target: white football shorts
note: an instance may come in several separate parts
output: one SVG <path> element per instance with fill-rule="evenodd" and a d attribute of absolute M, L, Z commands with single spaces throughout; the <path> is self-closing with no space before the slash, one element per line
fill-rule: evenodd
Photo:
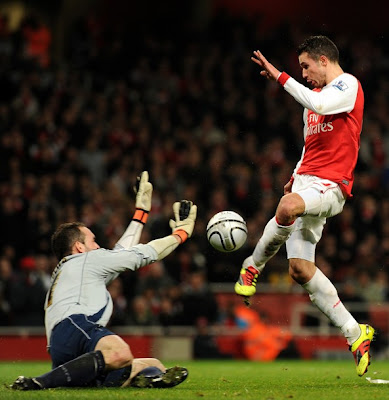
<path fill-rule="evenodd" d="M 328 180 L 308 175 L 296 175 L 292 187 L 292 192 L 297 193 L 302 197 L 305 203 L 305 211 L 303 215 L 296 220 L 294 229 L 291 235 L 286 242 L 287 258 L 298 258 L 314 262 L 316 245 L 319 241 L 322 235 L 323 229 L 327 218 L 339 214 L 343 209 L 346 200 L 338 184 Z"/>

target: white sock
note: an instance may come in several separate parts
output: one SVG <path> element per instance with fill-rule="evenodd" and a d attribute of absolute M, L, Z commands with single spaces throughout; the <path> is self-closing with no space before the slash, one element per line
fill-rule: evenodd
<path fill-rule="evenodd" d="M 255 248 L 252 256 L 256 267 L 259 272 L 261 272 L 265 266 L 266 262 L 276 254 L 282 245 L 283 245 L 290 235 L 294 228 L 294 223 L 288 226 L 283 226 L 278 224 L 274 216 L 267 224 L 262 235 Z"/>
<path fill-rule="evenodd" d="M 353 317 L 340 300 L 336 289 L 330 280 L 323 274 L 321 270 L 317 268 L 315 273 L 312 279 L 302 286 L 308 291 L 311 300 L 321 312 L 323 312 L 336 327 L 340 328 L 348 343 L 350 345 L 359 338 L 361 331 L 358 322 Z"/>

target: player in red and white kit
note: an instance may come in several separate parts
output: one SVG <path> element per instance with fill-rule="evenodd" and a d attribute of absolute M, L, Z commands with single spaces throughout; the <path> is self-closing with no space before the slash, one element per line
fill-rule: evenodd
<path fill-rule="evenodd" d="M 305 143 L 300 160 L 296 166 L 290 181 L 284 186 L 284 194 L 279 203 L 274 217 L 268 222 L 260 239 L 252 255 L 244 260 L 239 279 L 235 286 L 236 293 L 245 297 L 246 302 L 255 292 L 257 279 L 268 260 L 276 254 L 285 242 L 289 261 L 289 272 L 292 278 L 306 289 L 312 302 L 341 330 L 354 356 L 358 375 L 362 377 L 370 363 L 370 345 L 374 335 L 374 329 L 366 324 L 359 324 L 345 307 L 339 298 L 336 288 L 315 264 L 315 248 L 321 237 L 326 218 L 334 216 L 341 212 L 347 198 L 352 196 L 353 174 L 357 160 L 363 119 L 364 95 L 360 82 L 353 76 L 344 72 L 339 64 L 339 53 L 335 44 L 326 36 L 312 36 L 304 41 L 298 48 L 298 58 L 303 77 L 314 89 L 312 90 L 299 83 L 285 72 L 281 72 L 270 63 L 259 51 L 255 51 L 252 60 L 262 68 L 261 75 L 271 80 L 275 80 L 304 107 L 304 135 Z"/>

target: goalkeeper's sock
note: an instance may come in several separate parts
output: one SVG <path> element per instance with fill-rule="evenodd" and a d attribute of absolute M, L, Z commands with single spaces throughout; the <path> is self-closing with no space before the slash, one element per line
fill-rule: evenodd
<path fill-rule="evenodd" d="M 292 232 L 295 226 L 294 222 L 288 226 L 284 226 L 277 223 L 276 217 L 273 217 L 266 225 L 263 233 L 254 250 L 253 255 L 253 259 L 255 263 L 255 266 L 259 273 L 263 270 L 267 261 L 275 255 L 288 238 Z"/>
<path fill-rule="evenodd" d="M 321 312 L 325 314 L 334 325 L 340 329 L 350 345 L 352 343 L 360 336 L 360 328 L 357 321 L 353 317 L 340 300 L 336 289 L 332 283 L 322 272 L 318 267 L 315 273 L 311 280 L 305 284 L 301 285 L 308 291 L 311 300 Z"/>
<path fill-rule="evenodd" d="M 105 369 L 105 362 L 101 351 L 95 351 L 93 352 L 87 353 L 58 367 L 43 375 L 33 378 L 44 388 L 67 387 L 75 387 L 86 386 L 101 376 Z"/>

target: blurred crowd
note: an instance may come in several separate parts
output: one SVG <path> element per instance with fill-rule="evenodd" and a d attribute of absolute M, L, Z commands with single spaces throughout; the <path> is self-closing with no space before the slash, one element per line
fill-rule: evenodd
<path fill-rule="evenodd" d="M 302 150 L 302 108 L 275 83 L 264 80 L 249 57 L 257 47 L 278 67 L 301 81 L 301 74 L 295 50 L 307 35 L 315 33 L 283 24 L 263 34 L 254 20 L 221 14 L 215 16 L 202 32 L 189 27 L 178 35 L 151 31 L 140 35 L 111 28 L 93 14 L 76 21 L 66 41 L 66 60 L 59 64 L 50 59 L 51 32 L 38 18 L 27 18 L 17 31 L 10 32 L 5 16 L 0 17 L 0 197 L 0 325 L 43 325 L 43 302 L 55 261 L 50 250 L 50 236 L 61 222 L 80 220 L 93 230 L 101 247 L 112 248 L 130 221 L 134 211 L 132 188 L 138 174 L 147 169 L 154 187 L 152 211 L 141 238 L 142 243 L 168 234 L 173 201 L 190 198 L 198 205 L 198 217 L 193 238 L 164 260 L 135 273 L 125 273 L 108 287 L 116 304 L 112 325 L 192 325 L 202 317 L 213 323 L 223 318 L 209 283 L 235 283 L 243 259 L 251 253 L 266 223 L 274 214 L 275 208 Z M 354 74 L 361 80 L 365 93 L 365 113 L 360 155 L 355 175 L 354 197 L 347 203 L 342 214 L 329 220 L 317 249 L 317 264 L 336 284 L 349 283 L 361 302 L 384 302 L 388 300 L 389 228 L 389 58 L 385 51 L 389 46 L 387 39 L 321 32 L 329 35 L 339 45 L 343 69 Z M 239 212 L 247 222 L 249 237 L 243 249 L 231 254 L 216 253 L 206 241 L 206 223 L 216 212 L 229 209 Z M 293 285 L 287 275 L 287 262 L 283 248 L 266 268 L 260 280 L 279 290 L 289 290 Z"/>

